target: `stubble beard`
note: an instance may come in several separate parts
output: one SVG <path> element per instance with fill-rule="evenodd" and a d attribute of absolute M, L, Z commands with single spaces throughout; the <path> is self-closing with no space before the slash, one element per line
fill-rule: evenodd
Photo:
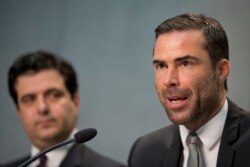
<path fill-rule="evenodd" d="M 204 78 L 197 82 L 201 83 L 203 84 L 198 84 L 196 85 L 200 85 L 198 90 L 197 88 L 196 96 L 191 90 L 187 89 L 186 91 L 191 91 L 191 95 L 192 94 L 189 98 L 196 98 L 191 100 L 195 101 L 190 105 L 192 106 L 187 106 L 181 110 L 177 111 L 170 110 L 166 105 L 164 101 L 162 101 L 162 104 L 165 109 L 166 112 L 169 119 L 175 124 L 188 126 L 199 125 L 203 125 L 217 113 L 220 106 L 220 99 L 218 87 L 217 78 L 214 73 L 214 75 L 209 79 L 205 79 L 208 81 L 204 83 Z M 206 88 L 205 92 L 201 93 L 205 87 Z M 162 91 L 163 98 L 164 96 L 165 91 Z M 176 114 L 182 115 L 176 118 Z"/>

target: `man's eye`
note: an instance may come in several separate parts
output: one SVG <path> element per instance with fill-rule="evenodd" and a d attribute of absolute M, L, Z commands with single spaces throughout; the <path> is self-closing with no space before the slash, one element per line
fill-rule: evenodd
<path fill-rule="evenodd" d="M 22 98 L 21 99 L 21 103 L 26 104 L 33 102 L 35 98 L 32 96 L 26 96 Z"/>
<path fill-rule="evenodd" d="M 155 63 L 155 68 L 158 69 L 162 69 L 166 66 L 165 65 L 164 63 L 157 63 L 156 65 Z"/>
<path fill-rule="evenodd" d="M 192 64 L 188 61 L 182 61 L 181 64 L 182 66 L 186 67 L 191 65 Z"/>
<path fill-rule="evenodd" d="M 62 97 L 63 93 L 62 92 L 54 91 L 52 93 L 51 91 L 48 95 L 49 97 L 54 99 Z"/>

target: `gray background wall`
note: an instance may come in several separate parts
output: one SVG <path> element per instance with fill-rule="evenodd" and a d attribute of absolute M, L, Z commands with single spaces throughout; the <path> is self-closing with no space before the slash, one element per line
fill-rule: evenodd
<path fill-rule="evenodd" d="M 152 49 L 154 41 L 154 28 L 165 19 L 184 12 L 202 12 L 218 19 L 224 26 L 229 38 L 232 69 L 229 79 L 229 97 L 245 109 L 250 109 L 250 79 L 249 70 L 250 55 L 249 38 L 250 22 L 249 17 L 250 13 L 249 9 L 250 1 L 218 0 L 193 0 L 187 1 L 179 0 L 71 0 L 0 0 L 0 97 L 1 106 L 0 119 L 0 163 L 8 161 L 21 156 L 29 151 L 29 142 L 23 131 L 14 106 L 8 94 L 6 76 L 9 65 L 22 53 L 39 49 L 45 49 L 60 54 L 74 64 L 79 76 L 81 99 L 81 112 L 78 124 L 79 128 L 95 127 L 98 131 L 97 137 L 86 144 L 98 151 L 125 163 L 131 146 L 134 140 L 141 135 L 170 124 L 159 102 L 155 92 L 152 65 Z"/>

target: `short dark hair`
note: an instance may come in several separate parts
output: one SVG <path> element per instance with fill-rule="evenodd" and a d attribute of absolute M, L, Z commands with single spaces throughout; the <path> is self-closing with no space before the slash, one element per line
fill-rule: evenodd
<path fill-rule="evenodd" d="M 46 51 L 38 50 L 38 51 L 26 53 L 17 58 L 14 62 L 10 67 L 8 73 L 8 82 L 9 92 L 16 105 L 18 105 L 17 94 L 15 86 L 16 86 L 16 82 L 18 77 L 29 72 L 32 72 L 36 73 L 43 70 L 50 69 L 54 69 L 58 71 L 62 76 L 64 80 L 65 85 L 70 94 L 72 98 L 78 90 L 77 75 L 72 65 L 64 59 L 50 52 Z"/>
<path fill-rule="evenodd" d="M 159 35 L 166 33 L 168 33 L 174 31 L 179 31 L 198 30 L 203 31 L 203 32 L 206 42 L 204 45 L 204 48 L 208 53 L 210 57 L 213 67 L 215 68 L 219 60 L 224 59 L 230 60 L 229 59 L 229 48 L 227 36 L 221 24 L 216 19 L 209 17 L 204 14 L 189 13 L 185 13 L 171 18 L 166 20 L 159 25 L 155 30 L 155 38 L 157 39 Z M 227 91 L 227 82 L 226 80 L 224 86 Z"/>

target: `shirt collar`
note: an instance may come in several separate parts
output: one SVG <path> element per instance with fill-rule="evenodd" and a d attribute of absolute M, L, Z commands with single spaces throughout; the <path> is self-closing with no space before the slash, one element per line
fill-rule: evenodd
<path fill-rule="evenodd" d="M 228 103 L 227 99 L 226 99 L 222 107 L 218 113 L 211 119 L 209 121 L 196 131 L 197 134 L 201 140 L 204 146 L 208 149 L 212 149 L 215 144 L 220 140 L 224 126 L 226 118 L 228 111 Z M 184 149 L 187 148 L 186 141 L 186 139 L 190 131 L 191 130 L 187 129 L 184 125 L 179 125 L 180 133 L 182 142 Z"/>
<path fill-rule="evenodd" d="M 73 144 L 69 144 L 67 145 L 66 145 L 62 147 L 60 147 L 47 153 L 46 154 L 47 158 L 47 162 L 48 166 L 59 166 L 65 157 L 69 150 Z M 32 157 L 39 153 L 40 151 L 36 146 L 32 145 L 31 148 L 31 153 Z M 77 131 L 76 127 L 71 133 L 68 138 L 69 139 L 73 138 L 74 135 Z M 32 163 L 32 164 L 37 165 L 39 162 L 39 160 L 37 160 Z M 30 165 L 32 166 L 34 165 Z"/>

